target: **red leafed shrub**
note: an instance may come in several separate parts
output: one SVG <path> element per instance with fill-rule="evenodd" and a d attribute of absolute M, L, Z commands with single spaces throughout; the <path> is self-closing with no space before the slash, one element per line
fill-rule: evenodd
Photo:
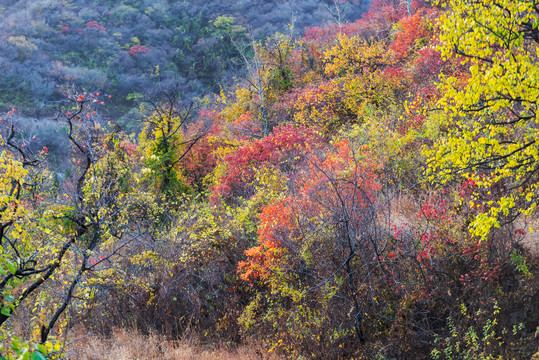
<path fill-rule="evenodd" d="M 149 52 L 147 48 L 143 45 L 133 45 L 127 52 L 128 54 L 134 57 L 136 57 L 140 55 L 141 54 L 149 54 Z"/>
<path fill-rule="evenodd" d="M 232 133 L 241 138 L 246 140 L 257 134 L 261 133 L 261 129 L 260 124 L 256 119 L 251 113 L 247 111 L 239 116 L 230 123 L 228 127 Z"/>
<path fill-rule="evenodd" d="M 97 30 L 101 32 L 105 32 L 106 30 L 106 28 L 105 27 L 100 25 L 95 21 L 91 21 L 87 23 L 85 27 L 89 29 L 93 29 Z"/>
<path fill-rule="evenodd" d="M 369 30 L 378 32 L 382 36 L 396 23 L 407 14 L 406 6 L 399 1 L 387 0 L 374 0 L 368 13 L 364 15 L 362 20 L 369 25 Z"/>
<path fill-rule="evenodd" d="M 217 156 L 215 153 L 218 148 L 224 144 L 221 135 L 222 130 L 217 122 L 214 122 L 214 119 L 218 119 L 218 113 L 204 110 L 200 112 L 197 122 L 190 127 L 187 132 L 187 137 L 192 139 L 205 134 L 195 143 L 191 149 L 181 161 L 182 174 L 188 184 L 198 191 L 203 191 L 206 187 L 206 177 L 213 171 L 217 164 Z"/>
<path fill-rule="evenodd" d="M 430 221 L 438 221 L 447 220 L 447 211 L 448 213 L 446 201 L 444 198 L 440 198 L 437 202 L 432 201 L 432 202 L 425 201 L 422 208 L 418 214 L 418 218 L 424 217 Z"/>
<path fill-rule="evenodd" d="M 338 228 L 340 221 L 334 214 L 345 211 L 350 219 L 348 226 L 356 231 L 364 228 L 369 206 L 374 200 L 374 194 L 380 187 L 370 163 L 359 164 L 355 162 L 348 141 L 340 141 L 323 154 L 315 153 L 311 155 L 301 170 L 296 173 L 289 196 L 283 199 L 277 199 L 263 209 L 259 217 L 260 223 L 258 234 L 259 244 L 245 251 L 248 260 L 239 263 L 238 271 L 242 279 L 250 282 L 256 279 L 268 282 L 274 274 L 285 269 L 293 271 L 295 255 L 308 239 L 312 239 L 325 226 L 332 230 L 334 224 Z M 329 249 L 336 244 L 325 244 Z"/>
<path fill-rule="evenodd" d="M 252 184 L 257 169 L 271 166 L 285 174 L 290 173 L 298 162 L 303 161 L 303 156 L 322 144 L 321 140 L 313 130 L 302 127 L 295 127 L 290 125 L 276 127 L 272 134 L 264 138 L 247 142 L 236 150 L 226 156 L 218 174 L 213 190 L 212 201 L 216 203 L 219 199 L 228 200 L 240 197 L 247 198 L 253 195 L 255 191 Z"/>
<path fill-rule="evenodd" d="M 320 44 L 332 44 L 339 33 L 347 35 L 352 36 L 365 32 L 368 25 L 367 23 L 361 20 L 356 20 L 358 21 L 343 24 L 341 28 L 337 25 L 325 26 L 314 26 L 309 28 L 305 31 L 305 35 L 303 40 L 309 42 L 316 42 Z"/>
<path fill-rule="evenodd" d="M 189 185 L 196 189 L 198 191 L 202 191 L 204 188 L 204 181 L 207 175 L 210 174 L 216 165 L 217 161 L 217 157 L 214 155 L 214 151 L 218 148 L 218 144 L 207 137 L 204 137 L 198 141 L 187 154 L 182 161 L 183 176 Z"/>
<path fill-rule="evenodd" d="M 426 19 L 428 15 L 426 11 L 420 11 L 412 16 L 408 16 L 401 19 L 397 25 L 398 31 L 395 39 L 390 47 L 394 50 L 399 58 L 403 59 L 405 58 L 423 45 L 420 41 L 426 42 L 429 37 L 431 36 L 427 26 Z"/>
<path fill-rule="evenodd" d="M 458 192 L 458 195 L 463 198 L 471 196 L 476 190 L 477 186 L 476 182 L 472 179 L 467 179 L 467 180 L 463 182 Z"/>
<path fill-rule="evenodd" d="M 414 74 L 418 82 L 419 81 L 424 81 L 438 76 L 443 70 L 445 62 L 441 58 L 440 53 L 431 47 L 425 47 L 417 52 L 418 57 L 412 64 L 414 68 Z"/>
<path fill-rule="evenodd" d="M 292 199 L 286 198 L 275 202 L 265 207 L 259 217 L 261 224 L 259 231 L 259 245 L 253 247 L 245 251 L 245 255 L 248 257 L 248 261 L 241 261 L 238 265 L 238 269 L 241 279 L 249 282 L 256 278 L 267 279 L 271 276 L 272 271 L 278 267 L 279 260 L 284 253 L 285 249 L 282 245 L 283 236 L 298 232 L 298 225 L 295 219 L 295 211 Z"/>

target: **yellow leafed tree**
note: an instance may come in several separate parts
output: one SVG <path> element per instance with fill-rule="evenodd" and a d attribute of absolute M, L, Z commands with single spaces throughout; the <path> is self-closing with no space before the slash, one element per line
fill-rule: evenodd
<path fill-rule="evenodd" d="M 449 75 L 441 77 L 440 89 L 442 97 L 439 103 L 452 120 L 451 129 L 448 136 L 439 141 L 436 147 L 428 152 L 431 158 L 427 173 L 431 180 L 438 179 L 443 183 L 459 178 L 472 180 L 478 186 L 472 201 L 479 201 L 479 191 L 484 195 L 480 205 L 482 211 L 471 224 L 472 233 L 483 238 L 493 229 L 523 213 L 528 214 L 534 212 L 538 199 L 537 173 L 539 168 L 539 136 L 537 106 L 539 98 L 537 48 L 539 44 L 539 14 L 536 1 L 526 0 L 441 0 L 436 3 L 447 10 L 439 19 L 441 45 L 439 49 L 445 61 L 451 59 L 469 68 L 469 74 L 462 76 Z"/>

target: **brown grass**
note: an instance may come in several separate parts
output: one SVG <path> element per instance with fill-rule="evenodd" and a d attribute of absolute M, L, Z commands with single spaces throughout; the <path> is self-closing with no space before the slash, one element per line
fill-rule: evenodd
<path fill-rule="evenodd" d="M 273 354 L 269 354 L 260 344 L 251 344 L 229 349 L 224 346 L 211 348 L 187 340 L 172 342 L 156 335 L 145 336 L 135 332 L 129 332 L 122 330 L 118 330 L 109 338 L 87 336 L 73 343 L 69 348 L 66 355 L 68 359 L 87 360 L 172 360 L 180 359 L 185 360 L 248 360 L 263 359 L 272 360 L 281 358 Z"/>
<path fill-rule="evenodd" d="M 421 209 L 421 205 L 422 201 L 413 197 L 410 195 L 401 195 L 395 199 L 391 203 L 391 217 L 390 222 L 398 227 L 404 226 L 406 224 L 412 225 L 415 222 L 417 222 L 417 217 Z M 385 213 L 383 216 L 387 216 Z"/>
<path fill-rule="evenodd" d="M 521 228 L 525 230 L 527 234 L 522 240 L 522 245 L 532 253 L 532 255 L 537 256 L 539 255 L 539 220 L 535 214 L 527 218 L 523 218 L 518 220 L 515 224 L 515 228 Z M 528 231 L 530 227 L 534 229 L 533 233 Z"/>

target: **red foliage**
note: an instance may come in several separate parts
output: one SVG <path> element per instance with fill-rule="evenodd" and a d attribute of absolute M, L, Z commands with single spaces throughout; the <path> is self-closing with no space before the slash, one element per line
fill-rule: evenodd
<path fill-rule="evenodd" d="M 183 171 L 183 176 L 189 185 L 200 191 L 204 189 L 205 183 L 205 179 L 214 169 L 217 164 L 217 157 L 214 152 L 221 146 L 224 141 L 219 135 L 221 130 L 218 124 L 213 122 L 219 115 L 215 112 L 204 110 L 200 112 L 198 120 L 191 126 L 187 132 L 187 138 L 193 139 L 205 133 L 205 135 L 199 140 L 196 143 L 182 160 L 181 164 Z M 209 129 L 205 130 L 204 128 L 209 126 Z"/>
<path fill-rule="evenodd" d="M 138 145 L 132 143 L 127 141 L 121 141 L 118 146 L 121 149 L 123 149 L 129 158 L 133 158 L 136 156 L 137 152 Z"/>
<path fill-rule="evenodd" d="M 489 264 L 489 253 L 491 250 L 492 243 L 479 240 L 467 247 L 460 249 L 460 256 L 466 260 L 469 265 L 469 271 L 462 274 L 459 279 L 464 285 L 472 288 L 477 285 L 477 281 L 488 282 L 493 282 L 497 280 L 500 274 L 500 266 L 498 265 Z"/>
<path fill-rule="evenodd" d="M 378 34 L 382 36 L 386 35 L 395 23 L 396 23 L 403 17 L 407 16 L 406 4 L 398 0 L 374 0 L 371 4 L 370 11 L 364 15 L 362 20 L 369 25 L 369 31 L 372 31 L 372 34 Z"/>
<path fill-rule="evenodd" d="M 302 161 L 305 154 L 321 145 L 321 141 L 312 130 L 302 127 L 294 127 L 290 125 L 276 127 L 273 134 L 261 139 L 250 141 L 227 156 L 223 162 L 226 167 L 226 172 L 218 178 L 213 190 L 212 201 L 216 203 L 219 199 L 230 200 L 241 197 L 245 198 L 254 195 L 254 190 L 251 184 L 256 170 L 268 166 L 274 166 L 284 174 L 288 173 L 294 168 L 295 164 Z"/>
<path fill-rule="evenodd" d="M 278 265 L 278 261 L 284 253 L 285 249 L 282 245 L 282 240 L 292 232 L 297 233 L 298 228 L 298 224 L 295 220 L 295 213 L 291 198 L 279 200 L 265 207 L 260 215 L 261 226 L 258 231 L 259 237 L 259 245 L 251 248 L 245 251 L 248 261 L 241 261 L 238 265 L 238 270 L 241 278 L 245 281 L 249 281 L 259 278 L 266 279 L 271 276 L 272 270 Z"/>
<path fill-rule="evenodd" d="M 472 179 L 467 179 L 469 180 L 464 181 L 458 193 L 460 197 L 468 197 L 473 194 L 476 190 L 477 186 L 476 182 Z"/>
<path fill-rule="evenodd" d="M 260 244 L 244 252 L 248 259 L 239 263 L 238 270 L 242 279 L 249 282 L 255 279 L 269 280 L 275 270 L 284 265 L 289 269 L 291 264 L 286 264 L 285 254 L 296 252 L 306 238 L 309 228 L 319 228 L 316 221 L 331 226 L 333 214 L 344 206 L 351 219 L 349 226 L 360 228 L 366 209 L 373 200 L 374 194 L 380 187 L 368 163 L 361 165 L 355 163 L 348 142 L 341 141 L 332 149 L 321 154 L 314 153 L 302 169 L 297 173 L 293 182 L 295 191 L 285 199 L 279 199 L 264 208 L 259 216 L 261 224 L 258 231 Z"/>
<path fill-rule="evenodd" d="M 182 161 L 183 176 L 189 185 L 198 190 L 202 190 L 204 187 L 204 180 L 208 174 L 212 172 L 217 163 L 217 158 L 214 154 L 214 151 L 218 148 L 219 144 L 211 141 L 208 137 L 204 137 L 197 142 Z"/>
<path fill-rule="evenodd" d="M 423 206 L 418 215 L 418 217 L 424 217 L 430 221 L 439 221 L 446 220 L 450 223 L 450 219 L 447 218 L 447 209 L 446 202 L 444 198 L 439 198 L 436 203 L 430 202 L 424 202 Z"/>
<path fill-rule="evenodd" d="M 425 36 L 426 28 L 426 23 L 422 18 L 428 15 L 434 14 L 434 10 L 430 10 L 430 6 L 422 0 L 416 0 L 412 1 L 412 10 L 413 16 L 408 15 L 406 3 L 400 0 L 373 0 L 370 7 L 370 11 L 363 16 L 363 18 L 350 23 L 346 23 L 339 27 L 338 25 L 320 26 L 311 27 L 306 30 L 303 40 L 307 45 L 311 56 L 318 60 L 325 49 L 334 44 L 337 35 L 341 33 L 350 37 L 355 36 L 359 36 L 365 39 L 376 38 L 380 39 L 388 37 L 395 24 L 402 19 L 403 33 L 398 36 L 397 42 L 394 46 L 398 48 L 401 56 L 406 55 L 409 51 L 408 47 L 412 44 L 414 40 Z"/>
<path fill-rule="evenodd" d="M 128 54 L 134 57 L 136 57 L 140 55 L 141 54 L 149 54 L 149 52 L 147 48 L 143 45 L 133 45 L 127 52 Z"/>
<path fill-rule="evenodd" d="M 97 30 L 101 32 L 105 32 L 106 30 L 106 28 L 98 24 L 97 21 L 91 21 L 87 23 L 86 23 L 85 27 L 89 29 L 93 29 Z"/>
<path fill-rule="evenodd" d="M 404 59 L 413 52 L 418 45 L 418 41 L 421 39 L 427 39 L 431 37 L 431 35 L 428 31 L 426 22 L 427 12 L 423 10 L 418 12 L 411 16 L 405 17 L 398 22 L 398 27 L 400 30 L 391 45 L 390 48 L 394 50 L 399 58 Z"/>
<path fill-rule="evenodd" d="M 251 138 L 257 134 L 261 134 L 261 129 L 260 122 L 255 118 L 247 111 L 235 119 L 228 127 L 231 132 L 243 140 L 247 140 Z"/>
<path fill-rule="evenodd" d="M 305 31 L 304 41 L 314 44 L 317 48 L 322 49 L 328 45 L 334 43 L 335 39 L 339 33 L 350 36 L 358 35 L 365 38 L 376 37 L 385 37 L 386 33 L 390 30 L 393 24 L 397 22 L 401 18 L 407 15 L 406 8 L 400 0 L 374 0 L 371 5 L 369 12 L 364 15 L 362 19 L 359 19 L 354 22 L 342 24 L 341 28 L 337 25 L 323 26 L 317 26 L 309 28 Z"/>
<path fill-rule="evenodd" d="M 323 26 L 316 26 L 309 28 L 307 28 L 305 32 L 304 41 L 311 42 L 315 41 L 321 44 L 329 44 L 333 43 L 338 33 L 340 33 L 351 36 L 356 35 L 362 32 L 366 28 L 367 24 L 361 20 L 356 20 L 355 22 L 343 24 L 341 28 L 337 25 Z"/>
<path fill-rule="evenodd" d="M 418 81 L 423 80 L 423 81 L 435 78 L 437 78 L 444 68 L 445 62 L 441 58 L 440 53 L 435 50 L 431 47 L 425 47 L 417 52 L 418 56 L 416 60 L 412 64 L 414 68 L 414 75 Z"/>

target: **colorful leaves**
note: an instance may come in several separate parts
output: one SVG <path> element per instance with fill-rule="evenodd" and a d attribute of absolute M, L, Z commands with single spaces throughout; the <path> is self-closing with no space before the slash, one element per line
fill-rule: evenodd
<path fill-rule="evenodd" d="M 432 17 L 433 10 L 427 11 L 424 9 L 416 12 L 414 15 L 402 18 L 393 28 L 396 32 L 395 39 L 391 45 L 391 49 L 395 51 L 397 58 L 404 59 L 412 53 L 412 54 L 428 44 L 432 33 L 428 23 L 429 17 Z"/>
<path fill-rule="evenodd" d="M 295 164 L 304 161 L 304 155 L 320 146 L 322 141 L 313 131 L 306 128 L 288 125 L 278 127 L 267 137 L 257 140 L 248 141 L 243 145 L 226 156 L 216 170 L 216 180 L 213 190 L 212 201 L 225 200 L 230 200 L 235 197 L 249 198 L 253 195 L 256 170 L 265 167 L 273 167 L 279 170 L 285 176 L 295 168 Z"/>
<path fill-rule="evenodd" d="M 263 208 L 259 216 L 258 245 L 246 251 L 247 261 L 240 263 L 238 270 L 243 280 L 250 281 L 257 279 L 272 283 L 280 281 L 277 274 L 294 267 L 298 252 L 303 251 L 306 257 L 311 250 L 309 243 L 314 235 L 310 232 L 327 227 L 329 232 L 333 231 L 333 221 L 332 216 L 345 208 L 348 216 L 353 217 L 353 226 L 360 227 L 364 217 L 363 213 L 374 199 L 375 191 L 380 188 L 373 173 L 369 169 L 367 163 L 357 166 L 353 158 L 347 141 L 339 141 L 332 147 L 325 147 L 324 152 L 316 151 L 308 157 L 292 178 L 292 184 L 285 198 L 278 198 Z"/>
<path fill-rule="evenodd" d="M 126 52 L 130 55 L 134 57 L 136 57 L 142 54 L 149 54 L 149 52 L 145 45 L 134 45 Z"/>
<path fill-rule="evenodd" d="M 436 148 L 428 152 L 433 160 L 427 173 L 432 177 L 435 173 L 443 184 L 456 177 L 474 181 L 478 188 L 488 191 L 499 183 L 510 189 L 487 203 L 482 213 L 473 221 L 471 232 L 486 239 L 491 229 L 499 226 L 502 217 L 517 213 L 527 213 L 536 203 L 536 191 L 535 178 L 539 148 L 535 142 L 539 135 L 535 125 L 538 116 L 536 106 L 539 96 L 535 81 L 539 74 L 534 46 L 536 40 L 529 36 L 530 29 L 536 30 L 537 14 L 532 1 L 516 1 L 499 0 L 494 7 L 481 2 L 452 0 L 440 2 L 451 9 L 440 17 L 440 44 L 438 48 L 445 59 L 456 58 L 469 69 L 469 75 L 450 74 L 441 77 L 442 81 L 439 87 L 442 97 L 438 103 L 457 122 L 447 138 L 439 142 Z"/>
<path fill-rule="evenodd" d="M 91 22 L 87 22 L 85 26 L 88 29 L 94 29 L 100 32 L 105 32 L 106 30 L 106 28 L 105 27 L 98 24 L 97 21 L 89 21 Z M 64 30 L 65 33 L 69 33 L 70 31 L 69 27 L 65 27 L 63 28 L 68 28 Z"/>

